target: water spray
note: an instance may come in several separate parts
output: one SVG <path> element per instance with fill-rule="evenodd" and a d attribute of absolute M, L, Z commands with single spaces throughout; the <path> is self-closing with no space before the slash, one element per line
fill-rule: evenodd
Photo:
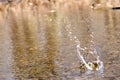
<path fill-rule="evenodd" d="M 99 58 L 99 56 L 97 56 L 97 60 L 92 62 L 89 62 L 87 63 L 81 54 L 79 50 L 80 49 L 80 45 L 78 45 L 76 46 L 79 59 L 83 61 L 82 62 L 86 65 L 84 66 L 89 70 L 96 70 L 97 71 L 102 69 L 103 67 L 103 63 Z"/>
<path fill-rule="evenodd" d="M 86 52 L 84 53 L 88 52 L 86 50 L 87 48 L 86 47 L 82 48 L 81 45 L 80 41 L 77 37 L 73 32 L 71 29 L 71 25 L 72 26 L 69 22 L 69 24 L 67 24 L 65 28 L 68 33 L 68 35 L 72 41 L 73 40 L 75 42 L 78 55 L 78 56 L 80 60 L 81 62 L 82 60 L 82 62 L 88 70 L 92 70 L 97 71 L 101 70 L 103 67 L 103 63 L 99 58 L 99 56 L 96 49 L 94 47 L 95 44 L 93 40 L 94 36 L 92 35 L 94 34 L 93 31 L 90 35 L 91 39 L 90 43 L 91 41 L 91 45 L 92 51 L 89 51 L 88 53 L 95 56 L 96 60 L 91 60 L 93 61 L 87 62 L 87 61 L 81 53 L 81 51 Z"/>

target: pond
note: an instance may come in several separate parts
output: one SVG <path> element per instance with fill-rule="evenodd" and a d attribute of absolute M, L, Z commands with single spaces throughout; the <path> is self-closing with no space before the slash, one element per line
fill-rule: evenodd
<path fill-rule="evenodd" d="M 120 10 L 112 10 L 108 9 L 94 10 L 87 7 L 83 7 L 72 4 L 66 5 L 68 4 L 60 5 L 60 7 L 52 8 L 41 7 L 45 5 L 37 7 L 28 7 L 22 8 L 18 6 L 8 8 L 8 12 L 0 12 L 0 80 L 120 80 L 120 43 Z M 80 52 L 86 61 L 87 62 L 91 62 L 97 59 L 97 55 L 103 63 L 103 69 L 98 71 L 94 70 L 88 70 L 85 66 L 82 61 L 79 57 L 76 47 L 78 45 L 80 45 Z M 95 55 L 94 51 L 97 53 Z"/>

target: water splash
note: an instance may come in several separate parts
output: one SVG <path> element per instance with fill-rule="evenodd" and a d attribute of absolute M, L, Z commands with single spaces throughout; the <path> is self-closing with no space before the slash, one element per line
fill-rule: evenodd
<path fill-rule="evenodd" d="M 97 51 L 94 46 L 95 43 L 94 42 L 93 38 L 94 38 L 93 34 L 95 34 L 93 32 L 90 34 L 91 40 L 90 39 L 91 45 L 90 44 L 91 51 L 88 52 L 88 54 L 90 54 L 94 56 L 95 56 L 96 60 L 94 61 L 87 62 L 81 53 L 81 51 L 86 52 L 87 47 L 86 49 L 86 47 L 82 48 L 81 45 L 80 41 L 79 40 L 75 34 L 73 33 L 71 29 L 72 26 L 69 22 L 68 26 L 67 24 L 65 28 L 68 33 L 68 35 L 70 38 L 70 40 L 73 40 L 75 42 L 78 55 L 79 59 L 81 60 L 88 70 L 93 70 L 98 71 L 102 69 L 103 69 L 103 63 L 100 59 Z"/>

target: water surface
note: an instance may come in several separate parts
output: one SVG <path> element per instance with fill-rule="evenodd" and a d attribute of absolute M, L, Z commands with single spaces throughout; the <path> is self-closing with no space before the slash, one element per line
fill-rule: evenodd
<path fill-rule="evenodd" d="M 120 12 L 119 10 L 115 11 L 111 10 L 93 10 L 90 8 L 80 8 L 76 6 L 71 8 L 71 6 L 66 6 L 68 7 L 60 8 L 55 12 L 48 12 L 44 10 L 42 13 L 38 8 L 34 8 L 39 11 L 31 12 L 29 9 L 25 10 L 18 10 L 15 15 L 14 9 L 10 9 L 10 10 L 7 17 L 4 16 L 4 18 L 0 17 L 1 18 L 0 27 L 0 79 L 3 80 L 119 80 L 120 78 L 120 64 L 119 66 L 120 58 L 120 31 L 119 22 L 120 16 Z M 91 61 L 96 59 L 96 56 L 93 54 L 92 56 L 89 52 L 95 49 L 100 57 L 100 60 L 102 60 L 104 64 L 104 69 L 102 74 L 98 71 L 90 71 L 84 68 L 85 67 L 81 68 L 82 61 L 78 58 L 78 55 L 76 49 L 76 44 L 74 39 L 70 34 L 71 31 L 73 35 L 73 36 L 77 37 L 81 44 L 81 47 L 86 49 L 85 51 L 81 51 L 81 54 L 85 57 L 86 61 Z M 93 37 L 90 36 L 92 35 Z"/>

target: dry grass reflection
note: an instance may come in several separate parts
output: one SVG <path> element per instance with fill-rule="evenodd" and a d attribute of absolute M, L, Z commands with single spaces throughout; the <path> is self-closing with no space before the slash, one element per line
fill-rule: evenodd
<path fill-rule="evenodd" d="M 81 51 L 87 62 L 95 58 L 88 53 L 95 48 L 98 52 L 101 58 L 105 64 L 105 80 L 111 76 L 115 77 L 119 77 L 119 65 L 120 58 L 119 54 L 120 52 L 119 48 L 120 44 L 120 29 L 119 25 L 120 25 L 119 21 L 120 17 L 119 15 L 120 11 L 113 11 L 108 9 L 107 3 L 113 6 L 116 4 L 119 5 L 119 0 L 115 0 L 112 4 L 113 0 L 108 0 L 108 2 L 101 0 L 44 0 L 18 0 L 14 1 L 11 0 L 3 2 L 0 2 L 0 75 L 0 80 L 57 80 L 68 80 L 89 79 L 89 76 L 93 80 L 97 78 L 95 74 L 88 76 L 85 72 L 87 71 L 84 66 L 77 57 L 76 48 L 74 38 L 70 38 L 74 40 L 70 40 L 69 30 L 74 33 L 74 37 L 78 38 L 81 44 L 81 47 L 86 47 L 86 51 Z M 90 8 L 94 2 L 95 5 L 100 4 L 99 10 Z M 101 80 L 104 78 L 101 76 Z M 94 37 L 92 39 L 91 35 Z M 82 73 L 84 75 L 81 77 Z M 69 26 L 69 28 L 66 27 Z M 65 30 L 68 29 L 68 33 L 67 30 Z M 95 7 L 97 6 L 92 6 Z"/>

